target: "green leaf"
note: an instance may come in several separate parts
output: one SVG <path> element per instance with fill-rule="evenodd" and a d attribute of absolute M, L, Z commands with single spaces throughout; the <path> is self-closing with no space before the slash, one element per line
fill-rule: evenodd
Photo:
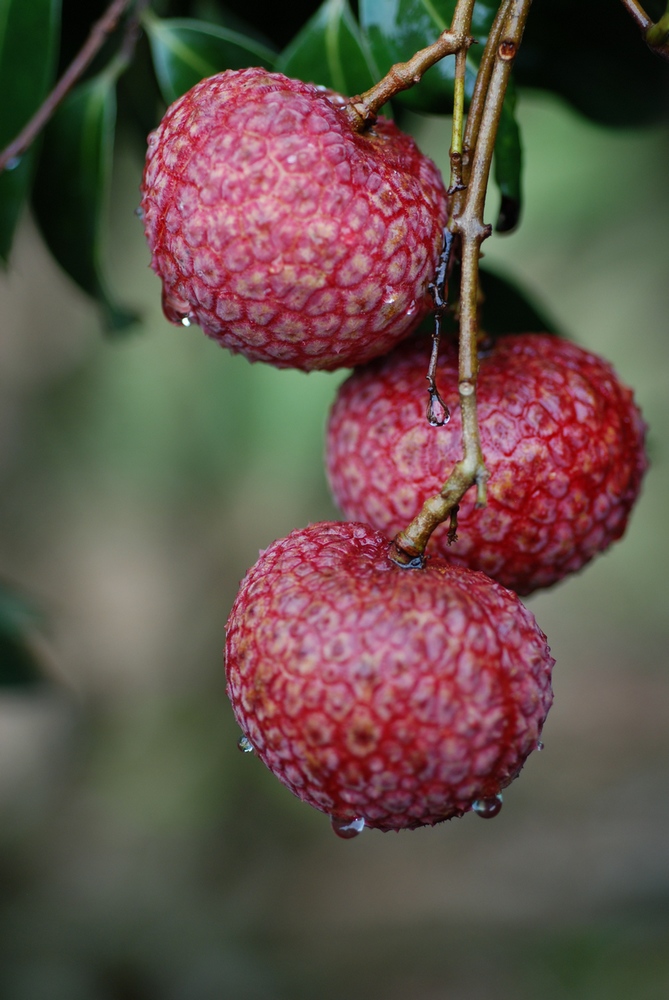
<path fill-rule="evenodd" d="M 11 687 L 32 686 L 41 681 L 40 670 L 26 642 L 26 633 L 35 623 L 38 617 L 34 609 L 19 594 L 0 583 L 0 688 Z"/>
<path fill-rule="evenodd" d="M 244 12 L 246 16 L 242 17 L 226 4 L 224 5 L 217 0 L 192 0 L 190 7 L 190 17 L 207 23 L 207 27 L 215 24 L 261 42 L 266 47 L 273 50 L 274 44 L 266 32 L 274 26 L 274 20 L 270 25 L 266 16 L 266 10 L 256 5 L 247 5 Z M 286 21 L 286 12 L 282 10 L 281 15 L 281 23 L 285 25 Z M 310 4 L 314 9 L 317 5 L 314 0 L 310 0 Z M 295 13 L 295 3 L 291 7 L 291 13 Z M 258 24 L 253 23 L 249 18 L 255 18 Z M 300 24 L 304 22 L 306 15 L 300 19 Z M 297 32 L 293 31 L 291 37 Z"/>
<path fill-rule="evenodd" d="M 146 140 L 165 110 L 163 98 L 156 79 L 148 39 L 143 32 L 137 43 L 132 60 L 128 68 L 120 77 L 117 85 L 118 125 L 125 135 L 126 126 L 132 137 L 138 144 L 138 151 L 143 159 L 146 152 Z"/>
<path fill-rule="evenodd" d="M 419 50 L 434 42 L 450 25 L 457 0 L 360 0 L 360 22 L 368 37 L 372 53 L 382 76 L 395 63 L 408 60 Z M 429 70 L 418 85 L 398 95 L 398 100 L 418 111 L 447 114 L 452 111 L 455 58 L 450 56 L 443 59 Z M 470 47 L 467 60 L 466 93 L 471 96 L 478 61 L 499 4 L 488 1 L 476 3 L 472 23 L 472 34 L 481 44 Z"/>
<path fill-rule="evenodd" d="M 494 176 L 501 195 L 501 205 L 496 226 L 497 232 L 511 232 L 518 224 L 522 207 L 522 148 L 520 130 L 515 114 L 516 97 L 512 78 L 502 109 L 495 146 L 494 165 Z"/>
<path fill-rule="evenodd" d="M 116 112 L 115 79 L 114 65 L 104 71 L 76 88 L 61 106 L 45 131 L 43 148 L 33 199 L 36 217 L 49 249 L 62 267 L 84 291 L 99 302 L 107 328 L 121 331 L 138 318 L 115 302 L 108 289 L 101 262 L 101 248 L 108 198 L 112 161 Z"/>
<path fill-rule="evenodd" d="M 553 320 L 542 312 L 540 307 L 535 304 L 532 299 L 514 280 L 481 268 L 479 272 L 479 280 L 482 297 L 481 318 L 481 328 L 491 335 L 534 332 L 544 332 L 559 333 Z"/>
<path fill-rule="evenodd" d="M 2 97 L 2 112 L 0 116 L 0 149 L 4 149 L 18 134 L 44 100 L 54 76 L 56 44 L 60 20 L 60 0 L 0 0 L 0 93 Z M 34 170 L 35 152 L 32 148 L 0 176 L 0 259 L 6 263 L 10 254 L 14 233 L 21 209 L 27 195 Z"/>
<path fill-rule="evenodd" d="M 277 63 L 277 69 L 292 77 L 328 87 L 344 95 L 356 95 L 370 88 L 380 76 L 365 38 L 361 32 L 347 0 L 326 0 L 319 9 L 280 56 Z"/>
<path fill-rule="evenodd" d="M 155 71 L 165 101 L 170 104 L 202 79 L 226 69 L 236 69 L 252 66 L 274 67 L 275 53 L 265 45 L 254 38 L 224 27 L 184 18 L 162 19 L 146 11 L 143 20 L 150 41 Z"/>

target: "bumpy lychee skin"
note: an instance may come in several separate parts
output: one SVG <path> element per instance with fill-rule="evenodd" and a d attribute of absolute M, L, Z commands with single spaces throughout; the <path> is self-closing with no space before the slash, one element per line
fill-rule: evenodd
<path fill-rule="evenodd" d="M 553 663 L 545 637 L 516 595 L 483 576 L 434 558 L 421 570 L 402 570 L 388 559 L 388 540 L 367 525 L 333 522 L 314 524 L 272 544 L 245 577 L 228 621 L 226 653 L 227 689 L 239 725 L 269 769 L 300 798 L 331 816 L 338 827 L 355 822 L 386 831 L 432 825 L 470 810 L 475 800 L 494 798 L 516 776 L 537 742 L 552 699 L 550 676 Z"/>
<path fill-rule="evenodd" d="M 480 570 L 522 595 L 551 585 L 579 569 L 623 534 L 647 465 L 644 448 L 645 425 L 631 394 L 605 360 L 573 344 L 546 333 L 503 336 L 481 360 L 478 385 L 478 407 L 482 448 L 490 475 L 487 507 L 477 511 L 473 490 L 466 493 L 458 515 L 458 541 L 448 546 L 446 526 L 436 529 L 427 549 L 454 563 Z M 387 357 L 357 370 L 342 386 L 331 413 L 327 438 L 327 469 L 333 493 L 348 519 L 363 519 L 390 536 L 405 528 L 427 498 L 437 494 L 461 454 L 461 422 L 457 391 L 457 356 L 455 344 L 444 344 L 437 373 L 440 391 L 452 410 L 452 421 L 443 427 L 431 427 L 425 419 L 426 382 L 429 348 L 414 338 Z"/>
<path fill-rule="evenodd" d="M 141 207 L 154 270 L 162 278 L 164 311 L 172 322 L 198 323 L 207 334 L 234 352 L 278 366 L 313 370 L 353 366 L 387 351 L 416 326 L 430 306 L 426 290 L 439 256 L 447 199 L 437 167 L 391 122 L 382 118 L 365 134 L 356 133 L 343 111 L 344 99 L 324 89 L 257 68 L 224 72 L 202 81 L 170 107 L 157 130 L 151 133 L 143 181 Z"/>

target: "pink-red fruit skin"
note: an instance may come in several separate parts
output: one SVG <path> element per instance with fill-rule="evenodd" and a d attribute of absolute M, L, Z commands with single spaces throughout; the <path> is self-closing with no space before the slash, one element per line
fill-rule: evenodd
<path fill-rule="evenodd" d="M 427 549 L 455 564 L 480 570 L 521 595 L 553 584 L 581 568 L 623 534 L 647 466 L 644 446 L 645 424 L 630 392 L 606 361 L 572 343 L 545 333 L 502 336 L 481 359 L 477 394 L 481 444 L 489 476 L 486 508 L 475 509 L 475 491 L 466 493 L 458 513 L 458 541 L 449 546 L 444 524 L 434 532 Z M 453 412 L 451 422 L 441 428 L 428 425 L 425 415 L 428 346 L 414 338 L 385 358 L 357 370 L 341 387 L 330 416 L 327 438 L 327 468 L 332 491 L 346 518 L 368 522 L 391 537 L 408 525 L 426 499 L 438 493 L 462 453 L 456 345 L 448 343 L 442 346 L 437 381 L 440 392 Z"/>
<path fill-rule="evenodd" d="M 328 370 L 356 365 L 387 351 L 416 326 L 431 306 L 427 290 L 438 260 L 446 214 L 446 195 L 439 171 L 393 123 L 380 117 L 371 130 L 356 133 L 345 114 L 343 98 L 321 88 L 257 68 L 226 71 L 200 82 L 169 108 L 157 130 L 151 133 L 143 180 L 141 209 L 154 269 L 163 281 L 163 307 L 172 322 L 198 323 L 204 332 L 232 351 L 281 367 Z"/>
<path fill-rule="evenodd" d="M 272 544 L 245 577 L 228 621 L 226 651 L 227 690 L 237 721 L 265 765 L 302 800 L 330 815 L 338 826 L 364 819 L 365 825 L 385 831 L 432 825 L 470 810 L 475 799 L 491 799 L 513 780 L 537 744 L 552 698 L 550 681 L 553 661 L 543 634 L 517 596 L 482 575 L 432 558 L 422 570 L 403 570 L 388 559 L 388 540 L 367 525 L 337 522 L 314 524 Z"/>

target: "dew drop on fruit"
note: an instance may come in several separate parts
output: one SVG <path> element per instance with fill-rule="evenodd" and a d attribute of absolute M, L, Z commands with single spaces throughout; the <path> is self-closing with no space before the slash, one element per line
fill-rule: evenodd
<path fill-rule="evenodd" d="M 169 322 L 187 327 L 191 325 L 192 319 L 188 311 L 188 304 L 178 299 L 173 299 L 163 288 L 162 299 L 162 307 L 164 315 Z"/>
<path fill-rule="evenodd" d="M 364 818 L 355 818 L 349 821 L 344 820 L 340 820 L 335 817 L 331 817 L 332 828 L 336 835 L 343 839 L 351 839 L 357 836 L 364 830 L 365 822 Z"/>
<path fill-rule="evenodd" d="M 20 165 L 22 158 L 21 156 L 14 156 L 7 161 L 5 168 L 6 171 L 12 171 L 16 169 Z"/>
<path fill-rule="evenodd" d="M 544 743 L 540 740 L 538 740 L 536 746 L 536 750 L 541 752 L 544 748 Z"/>
<path fill-rule="evenodd" d="M 238 749 L 243 753 L 250 753 L 254 752 L 254 747 L 250 740 L 246 737 L 248 736 L 242 735 L 237 742 Z"/>
<path fill-rule="evenodd" d="M 472 806 L 472 810 L 478 814 L 481 818 L 487 819 L 495 817 L 501 810 L 503 802 L 502 794 L 498 793 L 496 796 L 475 800 Z"/>

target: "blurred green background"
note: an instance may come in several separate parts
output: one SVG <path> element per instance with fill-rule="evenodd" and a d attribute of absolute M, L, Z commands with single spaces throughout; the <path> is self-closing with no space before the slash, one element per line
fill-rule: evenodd
<path fill-rule="evenodd" d="M 236 751 L 237 729 L 225 698 L 221 651 L 227 614 L 243 572 L 270 541 L 309 521 L 336 516 L 323 476 L 323 420 L 342 376 L 275 371 L 228 355 L 196 329 L 180 330 L 164 322 L 136 209 L 141 162 L 128 146 L 116 162 L 108 264 L 115 289 L 143 312 L 145 326 L 123 339 L 103 340 L 95 310 L 56 268 L 26 217 L 11 268 L 0 280 L 0 574 L 40 605 L 44 623 L 34 641 L 50 682 L 41 689 L 0 694 L 0 997 L 4 1000 L 485 1000 L 664 1000 L 669 994 L 669 618 L 666 593 L 668 464 L 669 136 L 665 130 L 611 131 L 590 125 L 553 99 L 529 95 L 520 104 L 527 159 L 526 212 L 517 235 L 493 238 L 484 246 L 487 265 L 516 278 L 572 338 L 609 358 L 634 391 L 650 426 L 651 469 L 625 540 L 571 581 L 529 601 L 556 654 L 554 706 L 544 732 L 545 751 L 532 756 L 496 820 L 483 822 L 473 814 L 433 829 L 397 835 L 369 832 L 348 843 L 333 836 L 328 820 L 293 798 L 255 759 Z M 420 143 L 445 169 L 449 136 L 444 121 L 413 118 Z"/>

